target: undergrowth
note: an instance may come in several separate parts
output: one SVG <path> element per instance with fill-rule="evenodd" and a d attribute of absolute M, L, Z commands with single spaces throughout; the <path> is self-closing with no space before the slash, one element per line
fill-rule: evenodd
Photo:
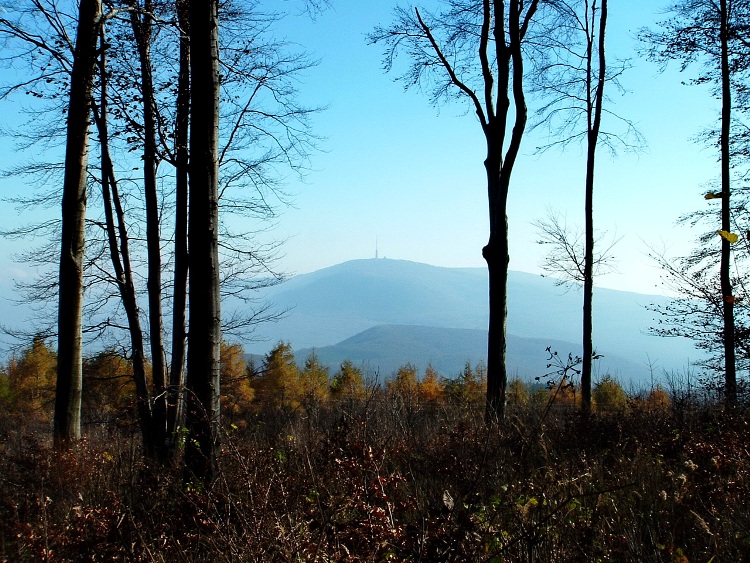
<path fill-rule="evenodd" d="M 485 426 L 480 407 L 432 405 L 406 409 L 396 401 L 365 401 L 313 412 L 269 411 L 255 414 L 242 429 L 228 427 L 223 438 L 219 477 L 209 490 L 185 481 L 177 469 L 149 467 L 140 455 L 137 436 L 120 429 L 109 434 L 93 432 L 74 449 L 59 455 L 47 447 L 48 437 L 3 420 L 0 465 L 0 561 L 168 561 L 172 562 L 301 561 L 540 561 L 750 561 L 750 427 L 745 413 L 725 414 L 707 404 L 677 416 L 668 409 L 637 408 L 583 419 L 569 410 L 549 411 L 543 419 L 532 407 L 512 412 L 503 426 Z"/>

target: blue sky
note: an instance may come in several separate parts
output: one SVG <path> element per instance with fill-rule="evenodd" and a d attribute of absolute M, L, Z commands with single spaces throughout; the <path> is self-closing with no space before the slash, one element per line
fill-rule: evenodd
<path fill-rule="evenodd" d="M 310 106 L 324 105 L 329 108 L 313 117 L 314 132 L 324 138 L 304 183 L 289 175 L 285 189 L 295 195 L 271 235 L 287 239 L 278 267 L 289 274 L 305 273 L 351 259 L 374 257 L 377 238 L 380 256 L 452 267 L 485 266 L 480 252 L 488 236 L 483 137 L 475 116 L 459 104 L 434 108 L 420 91 L 407 91 L 382 71 L 382 47 L 367 45 L 366 36 L 377 25 L 390 23 L 395 0 L 333 0 L 331 9 L 313 19 L 291 14 L 276 25 L 277 34 L 307 50 L 320 64 L 300 77 L 301 101 Z M 674 221 L 680 215 L 706 204 L 701 196 L 719 172 L 715 154 L 692 139 L 717 119 L 717 106 L 707 89 L 680 85 L 686 77 L 669 68 L 664 74 L 636 53 L 635 31 L 658 20 L 660 3 L 640 0 L 611 3 L 608 48 L 610 57 L 632 58 L 635 66 L 621 80 L 629 92 L 623 96 L 611 89 L 612 109 L 635 122 L 649 145 L 641 154 L 620 154 L 614 159 L 601 150 L 597 170 L 595 209 L 597 227 L 623 238 L 615 248 L 619 272 L 598 279 L 600 286 L 647 293 L 659 293 L 660 272 L 647 257 L 647 244 L 679 254 L 690 248 L 695 233 L 675 228 Z M 544 249 L 535 243 L 538 237 L 531 223 L 544 217 L 548 208 L 566 215 L 569 223 L 582 223 L 584 163 L 583 149 L 573 145 L 564 153 L 553 151 L 535 156 L 535 147 L 547 141 L 542 130 L 526 135 L 509 195 L 511 269 L 538 273 Z M 18 243 L 0 242 L 0 285 L 25 274 L 10 258 Z M 0 104 L 2 121 L 17 112 L 18 105 L 6 101 Z M 15 222 L 16 209 L 4 202 L 2 225 Z M 0 185 L 4 196 L 28 188 L 5 180 Z M 6 138 L 0 147 L 6 155 L 13 154 Z M 278 10 L 280 3 L 268 0 L 260 4 Z M 300 4 L 295 1 L 280 4 L 291 10 Z"/>
<path fill-rule="evenodd" d="M 314 21 L 290 16 L 279 25 L 279 33 L 300 44 L 321 61 L 319 65 L 307 72 L 299 89 L 310 104 L 328 104 L 328 109 L 315 117 L 315 131 L 326 138 L 305 183 L 290 182 L 295 208 L 285 212 L 275 233 L 292 237 L 284 246 L 283 268 L 291 273 L 304 273 L 350 259 L 374 257 L 377 237 L 380 256 L 418 261 L 443 266 L 485 266 L 480 252 L 488 233 L 483 137 L 475 116 L 456 104 L 435 109 L 420 91 L 407 91 L 382 71 L 382 47 L 366 44 L 365 36 L 376 25 L 390 22 L 395 1 L 340 1 Z M 611 88 L 612 108 L 635 123 L 649 145 L 641 154 L 620 153 L 613 159 L 605 150 L 599 153 L 595 202 L 596 227 L 623 238 L 615 248 L 618 272 L 598 279 L 601 286 L 646 293 L 660 292 L 660 273 L 647 256 L 647 244 L 677 254 L 691 247 L 694 234 L 673 225 L 676 218 L 705 204 L 702 195 L 719 170 L 714 154 L 694 138 L 717 118 L 717 106 L 707 89 L 680 84 L 687 77 L 671 67 L 664 73 L 636 53 L 635 31 L 660 19 L 659 5 L 648 1 L 610 3 L 609 57 L 632 58 L 634 66 L 621 81 L 628 91 L 624 96 Z M 527 134 L 512 182 L 509 205 L 512 269 L 538 273 L 543 252 L 531 222 L 545 217 L 548 208 L 566 215 L 569 223 L 582 223 L 584 165 L 583 148 L 573 145 L 564 153 L 555 150 L 536 156 L 535 147 L 545 143 L 545 130 Z"/>

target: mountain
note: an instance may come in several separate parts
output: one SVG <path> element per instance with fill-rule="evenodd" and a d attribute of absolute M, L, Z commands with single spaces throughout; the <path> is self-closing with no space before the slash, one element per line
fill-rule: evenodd
<path fill-rule="evenodd" d="M 411 363 L 423 370 L 429 364 L 441 374 L 451 377 L 459 374 L 467 361 L 474 363 L 486 357 L 487 335 L 486 330 L 474 329 L 458 329 L 404 325 L 378 325 L 332 346 L 296 350 L 297 359 L 304 360 L 314 350 L 321 362 L 330 366 L 335 371 L 344 359 L 350 359 L 357 365 L 362 365 L 386 377 L 407 363 Z M 509 335 L 507 361 L 510 368 L 510 376 L 530 379 L 556 370 L 549 366 L 550 356 L 546 351 L 547 346 L 567 358 L 567 352 L 574 344 L 567 342 L 549 339 L 525 338 Z M 623 380 L 631 380 L 636 378 L 640 366 L 625 358 L 617 357 L 607 357 L 608 364 L 617 366 L 617 377 Z"/>
<path fill-rule="evenodd" d="M 456 328 L 487 328 L 486 272 L 481 269 L 462 269 L 440 268 L 407 261 L 383 259 L 351 261 L 311 273 L 294 277 L 282 284 L 270 288 L 265 296 L 280 310 L 290 309 L 289 314 L 280 322 L 259 327 L 258 335 L 276 340 L 280 338 L 291 341 L 294 346 L 309 347 L 335 343 L 378 324 L 404 324 Z"/>
<path fill-rule="evenodd" d="M 371 259 L 351 261 L 293 278 L 268 290 L 264 296 L 279 310 L 289 310 L 281 321 L 260 325 L 253 336 L 261 340 L 247 347 L 248 352 L 265 353 L 279 340 L 289 341 L 297 351 L 315 347 L 321 357 L 328 346 L 344 352 L 356 345 L 371 362 L 377 357 L 383 363 L 411 350 L 414 356 L 405 359 L 416 364 L 418 352 L 438 363 L 436 349 L 454 355 L 452 362 L 461 366 L 467 359 L 475 363 L 485 358 L 483 341 L 486 337 L 488 284 L 486 268 L 445 268 L 401 260 Z M 648 334 L 649 327 L 655 325 L 654 314 L 645 306 L 668 304 L 669 298 L 596 288 L 594 298 L 595 347 L 603 356 L 599 367 L 630 380 L 648 377 L 647 362 L 655 362 L 659 369 L 678 370 L 700 356 L 689 341 L 682 339 L 661 339 Z M 522 350 L 531 345 L 544 364 L 546 347 L 552 345 L 561 354 L 580 354 L 581 294 L 575 288 L 566 291 L 548 278 L 520 272 L 509 272 L 508 325 L 510 371 L 526 372 L 528 365 L 535 365 Z M 429 329 L 464 329 L 470 332 L 455 331 L 450 335 Z"/>

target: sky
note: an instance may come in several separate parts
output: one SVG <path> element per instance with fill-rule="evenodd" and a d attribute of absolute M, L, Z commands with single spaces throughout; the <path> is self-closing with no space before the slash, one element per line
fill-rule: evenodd
<path fill-rule="evenodd" d="M 451 267 L 485 267 L 480 251 L 488 239 L 488 220 L 484 160 L 484 139 L 476 116 L 460 104 L 432 107 L 425 92 L 405 89 L 382 69 L 382 46 L 368 44 L 365 37 L 377 25 L 388 25 L 399 2 L 351 0 L 332 3 L 334 7 L 314 19 L 289 16 L 279 24 L 279 34 L 305 47 L 321 64 L 307 72 L 299 88 L 311 105 L 328 105 L 328 109 L 314 117 L 315 131 L 324 137 L 323 153 L 315 155 L 305 183 L 289 182 L 295 208 L 285 211 L 276 232 L 291 237 L 284 245 L 282 265 L 291 273 L 306 273 L 350 259 L 375 257 L 376 239 L 379 256 Z M 691 247 L 695 233 L 675 227 L 675 219 L 706 204 L 702 195 L 719 172 L 715 155 L 694 137 L 716 120 L 718 107 L 707 89 L 680 84 L 687 78 L 674 67 L 663 72 L 637 52 L 636 31 L 663 18 L 658 1 L 611 2 L 609 19 L 608 56 L 631 59 L 634 66 L 622 79 L 626 94 L 610 90 L 612 109 L 635 123 L 648 145 L 638 154 L 599 152 L 594 203 L 596 228 L 621 239 L 614 249 L 618 272 L 599 278 L 599 286 L 645 293 L 662 293 L 659 270 L 648 256 L 649 246 L 678 256 Z M 532 223 L 546 217 L 548 209 L 565 216 L 570 225 L 582 225 L 585 162 L 582 145 L 536 155 L 536 148 L 546 143 L 547 131 L 540 129 L 526 134 L 509 193 L 510 269 L 538 273 L 546 249 L 535 242 L 540 238 Z"/>
<path fill-rule="evenodd" d="M 348 260 L 376 257 L 404 259 L 448 267 L 485 267 L 480 253 L 488 238 L 488 216 L 484 167 L 484 139 L 476 116 L 461 104 L 432 107 L 425 92 L 405 89 L 383 70 L 381 46 L 368 44 L 365 37 L 378 25 L 387 25 L 393 17 L 394 0 L 331 0 L 332 7 L 313 19 L 296 13 L 300 1 L 261 1 L 261 6 L 290 13 L 275 25 L 276 34 L 306 51 L 320 63 L 299 77 L 300 103 L 327 108 L 313 116 L 313 132 L 321 138 L 320 151 L 312 154 L 310 171 L 302 181 L 291 173 L 284 182 L 293 205 L 284 211 L 270 235 L 285 240 L 277 269 L 291 275 L 310 272 Z M 676 226 L 675 219 L 706 204 L 702 196 L 718 173 L 718 161 L 713 153 L 694 138 L 717 119 L 718 106 L 706 88 L 681 85 L 686 78 L 674 66 L 663 72 L 637 52 L 636 31 L 661 19 L 659 2 L 635 0 L 610 3 L 608 53 L 611 58 L 632 58 L 633 67 L 622 79 L 626 94 L 610 90 L 612 109 L 635 123 L 648 146 L 637 154 L 621 152 L 614 158 L 602 150 L 598 158 L 594 206 L 596 228 L 621 239 L 614 249 L 618 272 L 597 279 L 598 286 L 644 293 L 661 293 L 660 272 L 648 255 L 650 246 L 674 255 L 685 254 L 697 234 Z M 568 223 L 582 225 L 585 160 L 582 145 L 536 155 L 536 147 L 547 143 L 547 133 L 542 128 L 525 135 L 509 193 L 510 269 L 539 274 L 545 248 L 536 243 L 539 237 L 532 223 L 545 218 L 549 210 L 564 215 Z M 19 242 L 0 241 L 0 287 L 7 287 L 9 281 L 29 274 L 11 258 L 19 249 Z M 0 228 L 30 219 L 3 202 Z M 0 168 L 12 165 L 15 157 L 8 138 L 0 138 Z M 29 188 L 7 180 L 0 182 L 0 194 L 7 197 Z M 0 103 L 0 121 L 15 114 L 19 107 L 8 101 Z"/>

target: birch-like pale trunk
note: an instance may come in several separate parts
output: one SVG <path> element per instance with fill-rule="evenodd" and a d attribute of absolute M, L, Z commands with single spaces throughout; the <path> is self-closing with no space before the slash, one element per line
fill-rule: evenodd
<path fill-rule="evenodd" d="M 101 12 L 100 0 L 80 0 L 78 24 L 70 86 L 62 203 L 61 243 L 59 271 L 58 360 L 53 436 L 55 447 L 62 448 L 81 437 L 82 347 L 83 264 L 85 240 L 85 221 L 87 201 L 87 176 L 90 105 L 93 79 L 96 65 L 96 49 Z"/>

